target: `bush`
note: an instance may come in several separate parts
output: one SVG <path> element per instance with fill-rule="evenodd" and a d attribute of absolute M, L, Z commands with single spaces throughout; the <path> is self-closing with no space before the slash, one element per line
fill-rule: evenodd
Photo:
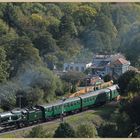
<path fill-rule="evenodd" d="M 95 127 L 93 125 L 87 124 L 82 124 L 78 126 L 77 129 L 76 133 L 78 138 L 91 138 L 99 136 L 97 135 L 97 131 Z"/>
<path fill-rule="evenodd" d="M 42 126 L 38 126 L 33 128 L 32 129 L 27 137 L 32 138 L 43 138 L 47 137 L 47 133 L 46 132 L 43 128 Z"/>
<path fill-rule="evenodd" d="M 106 138 L 107 137 L 111 138 L 119 136 L 118 135 L 117 128 L 117 124 L 115 123 L 110 122 L 106 122 L 102 124 L 101 125 L 98 130 L 99 136 L 102 137 Z"/>
<path fill-rule="evenodd" d="M 75 137 L 75 131 L 74 130 L 68 123 L 64 122 L 65 123 L 60 123 L 60 124 L 56 130 L 54 136 L 54 138 L 70 138 Z"/>

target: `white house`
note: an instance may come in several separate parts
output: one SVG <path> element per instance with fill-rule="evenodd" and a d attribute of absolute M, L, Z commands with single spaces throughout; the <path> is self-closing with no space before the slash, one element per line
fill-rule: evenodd
<path fill-rule="evenodd" d="M 83 72 L 84 71 L 92 65 L 92 63 L 76 63 L 72 62 L 70 63 L 64 63 L 63 73 L 64 72 L 70 71 L 74 71 Z"/>

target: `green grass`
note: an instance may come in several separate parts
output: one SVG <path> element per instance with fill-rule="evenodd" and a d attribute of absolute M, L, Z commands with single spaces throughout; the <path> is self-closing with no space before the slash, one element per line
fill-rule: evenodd
<path fill-rule="evenodd" d="M 95 125 L 96 127 L 100 126 L 100 124 L 104 121 L 109 120 L 110 115 L 112 114 L 116 107 L 115 106 L 111 106 L 105 105 L 106 106 L 97 107 L 93 109 L 88 110 L 90 111 L 80 113 L 81 114 L 77 114 L 70 116 L 69 116 L 66 118 L 64 118 L 64 121 L 69 123 L 73 128 L 76 128 L 80 123 L 81 125 L 81 121 L 82 122 L 86 123 L 85 122 Z M 55 131 L 60 123 L 60 121 L 56 121 L 58 122 L 54 122 L 46 125 L 43 125 L 43 127 L 50 136 L 52 137 Z M 4 135 L 0 136 L 3 138 L 18 138 L 27 136 L 27 134 L 32 130 L 30 129 L 31 130 L 27 129 L 29 130 L 19 131 L 15 133 Z"/>

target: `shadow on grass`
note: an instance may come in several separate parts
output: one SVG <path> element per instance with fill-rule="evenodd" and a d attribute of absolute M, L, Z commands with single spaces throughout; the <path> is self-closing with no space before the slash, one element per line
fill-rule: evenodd
<path fill-rule="evenodd" d="M 99 115 L 102 119 L 107 120 L 109 119 L 112 114 L 112 112 L 113 114 L 116 109 L 116 108 L 117 107 L 104 105 L 102 106 L 91 109 L 93 110 L 96 111 L 92 113 L 95 115 Z"/>

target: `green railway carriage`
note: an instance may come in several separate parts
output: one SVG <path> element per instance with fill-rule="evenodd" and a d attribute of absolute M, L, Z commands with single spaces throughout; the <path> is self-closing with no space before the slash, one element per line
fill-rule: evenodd
<path fill-rule="evenodd" d="M 36 106 L 36 107 L 41 109 L 42 111 L 42 115 L 44 119 L 45 120 L 46 120 L 55 116 L 59 114 L 60 114 L 62 109 L 61 108 L 61 103 L 59 100 L 57 103 L 53 104 L 39 105 Z"/>
<path fill-rule="evenodd" d="M 94 105 L 95 104 L 97 104 L 105 102 L 109 100 L 110 100 L 110 90 L 106 89 L 103 90 L 102 88 L 101 90 L 90 92 L 90 93 L 79 96 L 81 98 L 82 102 L 82 108 Z"/>
<path fill-rule="evenodd" d="M 42 116 L 44 120 L 49 118 L 53 116 L 53 104 L 49 104 L 47 105 L 36 105 L 36 107 L 42 110 Z"/>
<path fill-rule="evenodd" d="M 87 95 L 83 95 L 79 96 L 81 99 L 81 103 L 82 109 L 85 107 L 91 106 L 91 105 L 95 104 L 96 96 L 96 95 L 91 94 L 93 93 L 88 93 Z"/>
<path fill-rule="evenodd" d="M 118 88 L 120 88 L 116 85 L 114 85 L 110 87 L 107 88 L 111 91 L 111 100 L 115 98 L 119 95 Z"/>
<path fill-rule="evenodd" d="M 65 100 L 63 104 L 64 104 L 64 112 L 69 112 L 74 110 L 78 110 L 81 109 L 81 101 L 79 97 L 74 97 L 76 98 L 70 98 L 66 100 Z"/>
<path fill-rule="evenodd" d="M 53 112 L 53 116 L 55 116 L 61 114 L 62 110 L 62 101 L 58 101 L 57 103 L 53 104 L 53 108 L 52 106 Z"/>
<path fill-rule="evenodd" d="M 54 104 L 43 105 L 35 106 L 41 109 L 42 110 L 44 119 L 47 119 L 61 114 L 62 112 L 62 105 L 63 107 L 63 112 L 67 113 L 68 112 L 75 110 L 77 110 L 81 108 L 81 101 L 79 97 L 75 97 L 77 98 L 72 98 L 66 99 L 66 100 L 62 102 L 62 100 L 59 101 Z"/>

